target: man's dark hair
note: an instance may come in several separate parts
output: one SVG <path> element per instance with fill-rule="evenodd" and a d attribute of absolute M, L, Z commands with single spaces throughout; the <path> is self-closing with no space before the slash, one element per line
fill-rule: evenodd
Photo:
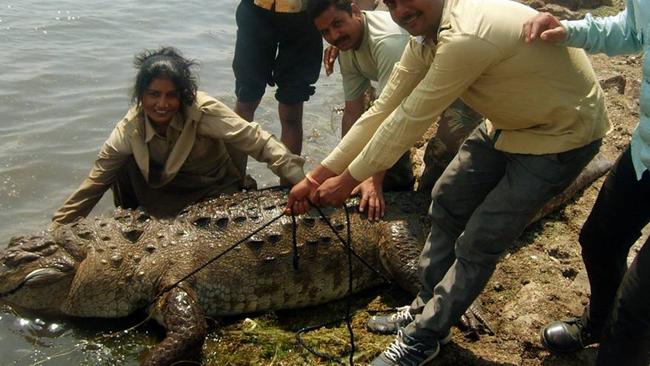
<path fill-rule="evenodd" d="M 307 8 L 307 13 L 312 22 L 325 11 L 332 6 L 339 10 L 345 11 L 351 15 L 352 13 L 351 0 L 309 0 Z"/>
<path fill-rule="evenodd" d="M 197 80 L 191 69 L 198 64 L 193 60 L 184 58 L 178 50 L 172 47 L 162 47 L 156 50 L 146 50 L 135 56 L 134 65 L 138 70 L 136 77 L 131 99 L 134 104 L 139 104 L 147 88 L 154 79 L 159 78 L 169 79 L 176 87 L 180 95 L 181 105 L 184 109 L 194 103 L 196 97 L 197 87 Z"/>

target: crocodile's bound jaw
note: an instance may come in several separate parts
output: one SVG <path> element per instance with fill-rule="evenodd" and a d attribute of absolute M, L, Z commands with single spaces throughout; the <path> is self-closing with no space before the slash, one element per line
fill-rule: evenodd
<path fill-rule="evenodd" d="M 71 282 L 75 274 L 76 262 L 75 258 L 69 254 L 64 245 L 58 245 L 50 233 L 28 237 L 18 237 L 12 238 L 6 250 L 1 253 L 0 260 L 0 300 L 19 307 L 51 313 L 60 313 L 60 307 L 67 297 Z"/>

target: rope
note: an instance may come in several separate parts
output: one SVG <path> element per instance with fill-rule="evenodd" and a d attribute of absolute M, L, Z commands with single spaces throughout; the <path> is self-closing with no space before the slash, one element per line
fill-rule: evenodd
<path fill-rule="evenodd" d="M 219 259 L 226 254 L 242 243 L 250 238 L 279 219 L 285 215 L 281 214 L 271 220 L 252 232 L 248 235 L 230 246 L 225 250 L 209 260 L 205 263 L 196 268 L 183 277 L 172 284 L 163 289 L 159 294 L 155 296 L 153 300 L 148 303 L 147 306 L 150 306 L 157 301 L 159 297 L 170 291 L 181 283 L 189 278 L 207 266 Z"/>
<path fill-rule="evenodd" d="M 346 315 L 345 317 L 346 323 L 350 337 L 350 348 L 349 362 L 351 366 L 355 365 L 354 364 L 353 356 L 355 351 L 355 344 L 354 335 L 351 323 L 352 321 L 351 313 L 352 299 L 353 284 L 352 263 L 352 259 L 351 252 L 352 248 L 351 231 L 351 226 L 350 222 L 349 211 L 347 205 L 343 205 L 345 210 L 347 226 L 348 252 L 348 270 L 349 276 L 348 281 L 348 290 L 346 311 Z"/>
<path fill-rule="evenodd" d="M 346 216 L 347 240 L 344 240 L 325 215 L 320 208 L 312 204 L 312 207 L 316 208 L 322 218 L 341 243 L 347 249 L 348 267 L 348 291 L 346 295 L 346 312 L 344 317 L 350 338 L 350 343 L 349 364 L 353 366 L 354 362 L 353 358 L 355 350 L 354 334 L 351 323 L 352 319 L 351 314 L 353 285 L 352 266 L 352 256 L 356 257 L 365 266 L 389 284 L 391 284 L 391 280 L 361 257 L 352 249 L 351 240 L 351 226 L 348 205 L 343 205 Z M 149 302 L 146 306 L 151 306 L 162 296 L 176 287 L 181 283 L 211 264 L 247 240 L 285 215 L 281 213 L 249 234 L 203 264 L 193 270 L 183 277 L 172 284 L 166 287 Z M 333 357 L 312 349 L 304 343 L 300 335 L 340 321 L 340 319 L 320 325 L 305 327 L 299 330 L 296 334 L 296 338 L 299 344 L 311 353 L 319 357 L 327 359 L 334 362 L 341 363 Z M 298 270 L 299 266 L 299 258 L 297 244 L 297 225 L 295 215 L 292 213 L 292 234 L 293 256 L 293 264 L 294 270 Z"/>
<path fill-rule="evenodd" d="M 299 330 L 296 334 L 296 338 L 299 344 L 309 352 L 319 357 L 341 364 L 343 363 L 330 355 L 314 350 L 303 341 L 301 335 L 320 328 L 337 323 L 341 320 L 345 320 L 350 339 L 349 365 L 353 366 L 354 362 L 353 358 L 355 351 L 355 345 L 354 334 L 351 323 L 352 321 L 351 313 L 353 284 L 352 265 L 352 256 L 353 252 L 352 248 L 350 215 L 348 207 L 344 203 L 343 207 L 346 215 L 347 241 L 343 240 L 320 209 L 312 204 L 312 206 L 316 208 L 323 219 L 337 236 L 341 242 L 347 249 L 348 269 L 348 291 L 346 295 L 346 311 L 343 319 L 339 319 L 326 323 L 318 325 L 305 327 Z M 381 273 L 362 260 L 362 262 L 372 270 L 385 278 Z"/>
<path fill-rule="evenodd" d="M 292 216 L 292 234 L 293 256 L 293 267 L 296 272 L 299 268 L 299 258 L 297 242 L 297 227 L 295 215 L 292 213 L 291 218 Z"/>
<path fill-rule="evenodd" d="M 319 207 L 312 205 L 319 213 L 323 219 L 337 237 L 342 245 L 349 249 L 354 256 L 363 264 L 369 269 L 384 280 L 388 285 L 392 285 L 392 281 L 382 273 L 371 265 L 361 257 L 353 250 L 351 248 L 347 241 L 343 239 L 331 223 L 324 214 Z M 346 209 L 347 211 L 347 206 L 343 205 Z M 348 224 L 349 227 L 349 221 Z"/>
<path fill-rule="evenodd" d="M 156 302 L 159 297 L 170 291 L 181 283 L 200 271 L 220 258 L 248 239 L 285 215 L 281 213 L 242 239 L 231 245 L 225 250 L 198 267 L 191 271 L 186 275 L 172 284 L 166 287 L 154 297 L 155 298 L 146 305 L 149 306 Z M 390 279 L 380 272 L 361 257 L 348 245 L 348 241 L 343 240 L 340 235 L 335 229 L 331 223 L 319 208 L 314 206 L 327 224 L 338 238 L 343 246 L 348 248 L 352 255 L 368 268 L 387 282 L 387 284 L 391 284 Z M 297 243 L 295 243 L 295 217 L 294 220 L 294 252 L 294 265 L 297 266 Z"/>

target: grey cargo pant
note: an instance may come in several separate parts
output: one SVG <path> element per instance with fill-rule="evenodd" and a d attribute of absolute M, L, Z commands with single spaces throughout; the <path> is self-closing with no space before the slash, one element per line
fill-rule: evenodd
<path fill-rule="evenodd" d="M 480 293 L 491 276 L 500 257 L 523 231 L 535 214 L 551 198 L 565 189 L 576 177 L 597 152 L 601 143 L 600 139 L 580 148 L 557 154 L 534 155 L 508 153 L 496 150 L 494 146 L 497 136 L 488 136 L 485 123 L 471 133 L 432 190 L 432 202 L 430 208 L 432 227 L 420 257 L 419 274 L 422 288 L 410 308 L 416 319 L 405 328 L 405 334 L 418 338 L 443 338 Z"/>

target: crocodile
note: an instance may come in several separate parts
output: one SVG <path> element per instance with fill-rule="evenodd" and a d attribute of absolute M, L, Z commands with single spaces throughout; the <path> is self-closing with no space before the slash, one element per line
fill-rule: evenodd
<path fill-rule="evenodd" d="M 190 206 L 173 220 L 153 219 L 143 211 L 116 209 L 113 216 L 83 219 L 35 235 L 12 238 L 6 250 L 0 254 L 0 300 L 16 308 L 64 316 L 112 318 L 125 317 L 143 308 L 166 329 L 166 336 L 145 358 L 144 365 L 162 365 L 193 358 L 203 343 L 207 330 L 205 318 L 310 306 L 342 298 L 347 294 L 347 250 L 341 239 L 347 241 L 347 218 L 344 209 L 322 209 L 329 224 L 316 212 L 296 217 L 294 250 L 292 217 L 282 215 L 286 199 L 286 190 L 266 190 L 224 196 Z M 388 208 L 385 220 L 372 222 L 358 212 L 357 200 L 350 201 L 348 213 L 353 254 L 352 268 L 353 292 L 380 284 L 385 278 L 391 278 L 413 291 L 418 256 L 426 235 L 426 197 L 412 192 L 386 194 Z"/>
<path fill-rule="evenodd" d="M 265 190 L 224 196 L 190 206 L 173 219 L 153 219 L 144 211 L 116 209 L 112 217 L 87 218 L 34 235 L 14 237 L 0 254 L 0 301 L 16 308 L 62 316 L 111 318 L 125 317 L 143 308 L 167 330 L 164 338 L 144 358 L 144 365 L 164 365 L 197 357 L 207 332 L 206 318 L 316 305 L 344 297 L 348 292 L 347 250 L 348 226 L 352 251 L 352 287 L 355 292 L 378 284 L 388 278 L 411 293 L 417 292 L 417 261 L 430 225 L 427 218 L 428 197 L 417 192 L 398 192 L 385 194 L 387 213 L 382 221 L 371 221 L 358 211 L 358 199 L 348 201 L 348 209 L 323 209 L 324 216 L 311 213 L 293 218 L 282 214 L 286 199 L 286 190 Z M 599 175 L 609 165 L 599 164 Z M 583 185 L 592 180 L 579 181 Z"/>

